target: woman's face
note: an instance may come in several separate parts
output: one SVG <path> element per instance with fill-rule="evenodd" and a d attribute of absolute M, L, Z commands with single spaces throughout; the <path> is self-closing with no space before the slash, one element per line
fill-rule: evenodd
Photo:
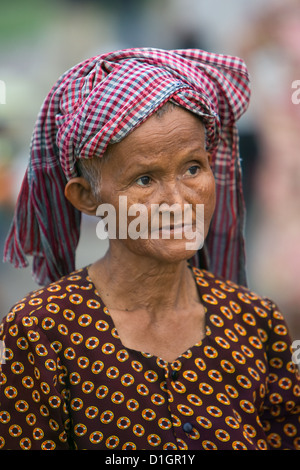
<path fill-rule="evenodd" d="M 205 133 L 203 124 L 195 115 L 181 108 L 176 107 L 160 116 L 153 115 L 119 143 L 112 146 L 109 158 L 103 162 L 101 173 L 101 204 L 112 204 L 116 210 L 117 232 L 116 240 L 110 240 L 110 244 L 115 243 L 121 244 L 133 253 L 163 261 L 178 261 L 189 258 L 199 249 L 196 245 L 195 233 L 197 228 L 201 230 L 201 213 L 200 205 L 204 205 L 204 228 L 201 235 L 203 239 L 206 237 L 215 206 L 215 182 L 210 166 L 210 158 L 205 148 Z M 124 220 L 124 212 L 120 207 L 127 199 L 127 210 L 134 204 L 141 204 L 143 211 L 133 213 Z M 120 218 L 124 229 L 124 222 L 128 230 L 126 237 L 119 238 Z M 143 236 L 136 239 L 132 236 L 132 226 L 143 231 Z M 168 217 L 162 215 L 162 209 L 167 210 Z M 137 228 L 137 216 L 144 217 L 139 219 L 140 224 Z"/>

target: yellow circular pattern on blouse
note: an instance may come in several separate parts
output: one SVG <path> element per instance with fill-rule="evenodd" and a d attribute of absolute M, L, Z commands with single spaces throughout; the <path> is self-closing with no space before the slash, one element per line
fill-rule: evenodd
<path fill-rule="evenodd" d="M 0 338 L 9 338 L 6 354 L 6 363 L 1 376 L 1 389 L 7 408 L 0 411 L 0 422 L 6 429 L 6 434 L 0 437 L 0 449 L 15 441 L 18 448 L 51 450 L 65 448 L 73 438 L 75 448 L 122 450 L 148 449 L 180 450 L 197 449 L 214 450 L 279 449 L 285 446 L 286 440 L 300 451 L 300 435 L 296 412 L 299 401 L 300 387 L 294 376 L 296 370 L 289 356 L 288 330 L 280 314 L 270 302 L 232 283 L 217 279 L 211 274 L 194 269 L 206 316 L 206 336 L 171 363 L 148 353 L 127 349 L 123 346 L 111 316 L 84 270 L 79 271 L 57 283 L 32 294 L 14 307 L 0 329 Z M 262 416 L 266 402 L 271 419 Z"/>

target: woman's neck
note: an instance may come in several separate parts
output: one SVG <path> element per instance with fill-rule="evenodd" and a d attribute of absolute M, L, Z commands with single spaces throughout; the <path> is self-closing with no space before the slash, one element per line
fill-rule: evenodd
<path fill-rule="evenodd" d="M 176 263 L 164 262 L 132 254 L 114 254 L 113 250 L 109 250 L 105 256 L 93 264 L 89 269 L 90 276 L 104 302 L 109 308 L 127 311 L 146 310 L 150 313 L 160 315 L 164 312 L 168 313 L 171 310 L 182 309 L 190 305 L 192 301 L 199 302 L 197 288 L 192 273 L 185 259 Z"/>

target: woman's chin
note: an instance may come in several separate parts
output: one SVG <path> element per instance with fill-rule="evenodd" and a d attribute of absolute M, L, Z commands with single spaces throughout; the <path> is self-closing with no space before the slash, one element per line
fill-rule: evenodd
<path fill-rule="evenodd" d="M 162 262 L 175 263 L 182 261 L 187 260 L 194 256 L 200 247 L 197 248 L 198 245 L 192 243 L 187 240 L 161 239 L 157 240 L 152 240 L 147 242 L 143 247 L 141 246 L 136 250 L 136 254 L 141 254 L 148 257 Z"/>

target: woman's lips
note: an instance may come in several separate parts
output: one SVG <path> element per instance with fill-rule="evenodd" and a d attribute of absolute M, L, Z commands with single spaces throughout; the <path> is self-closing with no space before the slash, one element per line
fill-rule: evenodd
<path fill-rule="evenodd" d="M 177 225 L 173 226 L 174 225 L 160 227 L 159 229 L 159 233 L 163 234 L 161 235 L 166 235 L 170 234 L 175 235 L 182 235 L 187 232 L 192 232 L 193 228 L 193 225 L 189 224 L 179 224 L 181 225 Z"/>

